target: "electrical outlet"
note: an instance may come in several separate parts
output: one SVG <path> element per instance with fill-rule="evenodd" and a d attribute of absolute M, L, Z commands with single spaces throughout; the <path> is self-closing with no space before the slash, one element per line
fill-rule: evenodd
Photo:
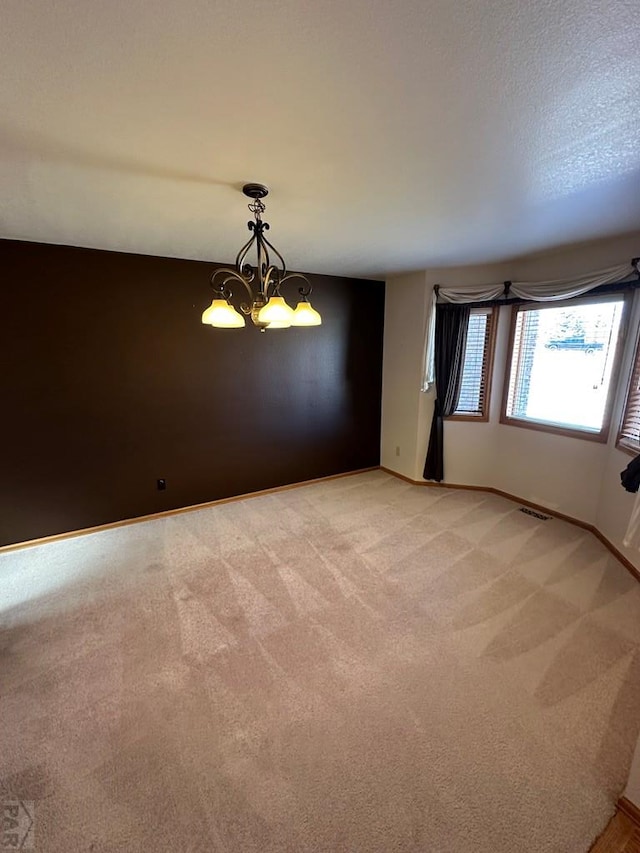
<path fill-rule="evenodd" d="M 400 446 L 396 446 L 396 456 L 399 457 L 400 455 Z"/>
<path fill-rule="evenodd" d="M 157 488 L 159 491 L 166 490 L 167 486 L 166 481 L 167 480 L 163 478 L 159 478 L 157 481 Z"/>

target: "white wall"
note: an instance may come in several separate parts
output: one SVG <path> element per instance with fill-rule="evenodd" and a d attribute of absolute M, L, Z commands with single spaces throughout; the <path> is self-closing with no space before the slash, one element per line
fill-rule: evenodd
<path fill-rule="evenodd" d="M 640 554 L 637 550 L 625 548 L 622 542 L 635 500 L 635 495 L 626 492 L 620 485 L 620 473 L 629 463 L 632 457 L 610 446 L 601 482 L 601 488 L 596 517 L 595 526 L 635 565 L 640 568 Z"/>
<path fill-rule="evenodd" d="M 422 343 L 424 339 L 427 313 L 427 287 L 424 273 L 416 273 L 388 279 L 385 293 L 384 344 L 382 400 L 381 465 L 415 479 L 419 418 L 418 413 L 421 400 L 421 379 L 423 367 Z"/>

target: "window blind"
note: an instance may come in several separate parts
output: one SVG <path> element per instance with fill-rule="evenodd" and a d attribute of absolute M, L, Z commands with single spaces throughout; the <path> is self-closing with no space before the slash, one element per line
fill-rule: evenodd
<path fill-rule="evenodd" d="M 640 342 L 636 350 L 635 361 L 633 369 L 624 412 L 623 420 L 619 436 L 619 442 L 633 450 L 640 452 Z"/>
<path fill-rule="evenodd" d="M 508 396 L 507 413 L 513 417 L 526 417 L 530 383 L 534 357 L 538 340 L 539 318 L 539 311 L 522 311 L 517 313 Z"/>
<path fill-rule="evenodd" d="M 491 324 L 493 320 L 493 313 L 491 309 L 473 309 L 469 321 L 460 394 L 455 414 L 466 415 L 483 415 L 485 411 L 487 388 L 487 378 L 490 340 L 491 336 Z"/>

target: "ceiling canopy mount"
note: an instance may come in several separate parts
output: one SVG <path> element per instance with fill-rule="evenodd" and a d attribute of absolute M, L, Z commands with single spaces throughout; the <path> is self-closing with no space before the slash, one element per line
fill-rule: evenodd
<path fill-rule="evenodd" d="M 269 191 L 268 187 L 266 185 L 258 183 L 248 183 L 243 186 L 242 191 L 245 195 L 255 200 L 264 198 L 268 195 Z"/>

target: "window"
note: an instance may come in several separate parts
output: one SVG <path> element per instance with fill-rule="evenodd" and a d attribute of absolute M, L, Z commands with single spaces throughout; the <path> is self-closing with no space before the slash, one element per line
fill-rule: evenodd
<path fill-rule="evenodd" d="M 635 351 L 635 358 L 626 399 L 622 423 L 618 437 L 618 446 L 635 454 L 640 453 L 640 340 Z"/>
<path fill-rule="evenodd" d="M 469 319 L 459 400 L 453 418 L 486 421 L 488 417 L 491 373 L 495 335 L 495 311 L 490 308 L 472 309 Z"/>
<path fill-rule="evenodd" d="M 515 309 L 502 418 L 501 422 L 606 441 L 612 400 L 611 390 L 625 297 L 617 294 L 609 297 L 542 307 L 525 306 Z"/>

